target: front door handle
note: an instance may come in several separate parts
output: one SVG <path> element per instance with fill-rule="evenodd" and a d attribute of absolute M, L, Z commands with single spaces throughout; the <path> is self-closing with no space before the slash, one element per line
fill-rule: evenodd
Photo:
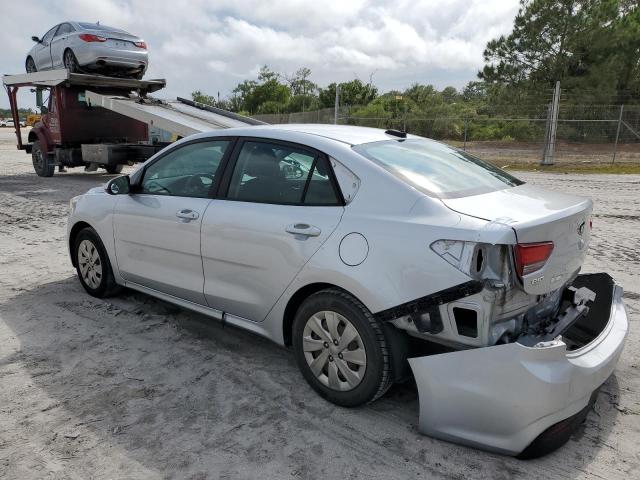
<path fill-rule="evenodd" d="M 300 235 L 310 237 L 315 237 L 320 235 L 321 229 L 315 226 L 304 223 L 294 223 L 296 224 L 291 224 L 286 227 L 286 232 L 296 235 Z"/>
<path fill-rule="evenodd" d="M 177 211 L 176 216 L 186 222 L 197 219 L 200 216 L 197 212 L 190 209 L 182 209 L 182 210 Z"/>

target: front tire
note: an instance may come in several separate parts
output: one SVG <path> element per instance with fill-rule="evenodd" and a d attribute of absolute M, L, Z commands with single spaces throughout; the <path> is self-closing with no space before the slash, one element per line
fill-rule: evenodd
<path fill-rule="evenodd" d="M 80 231 L 76 237 L 73 245 L 74 261 L 80 282 L 85 290 L 91 295 L 98 298 L 104 298 L 116 294 L 119 288 L 115 281 L 111 265 L 107 254 L 103 244 L 98 235 L 92 228 L 87 227 Z"/>
<path fill-rule="evenodd" d="M 55 165 L 50 158 L 47 152 L 42 151 L 41 141 L 35 141 L 32 146 L 32 161 L 34 169 L 37 175 L 41 177 L 53 177 L 55 170 Z"/>
<path fill-rule="evenodd" d="M 63 55 L 63 63 L 66 69 L 71 73 L 76 73 L 80 72 L 80 68 L 77 60 L 75 55 L 71 49 L 66 49 Z"/>
<path fill-rule="evenodd" d="M 336 289 L 328 289 L 316 293 L 303 302 L 295 316 L 293 328 L 293 349 L 298 366 L 308 383 L 324 398 L 340 406 L 353 407 L 372 402 L 382 396 L 393 383 L 391 352 L 383 327 L 363 304 L 346 292 Z"/>

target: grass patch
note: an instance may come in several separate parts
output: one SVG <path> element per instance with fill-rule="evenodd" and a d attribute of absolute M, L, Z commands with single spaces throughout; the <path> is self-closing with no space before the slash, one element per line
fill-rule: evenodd
<path fill-rule="evenodd" d="M 489 162 L 496 166 L 506 170 L 519 171 L 534 171 L 554 173 L 573 173 L 596 174 L 640 174 L 640 164 L 621 163 L 617 164 L 588 163 L 568 164 L 557 164 L 549 166 L 542 166 L 536 163 L 514 163 L 510 164 L 503 161 L 493 161 L 489 160 Z"/>

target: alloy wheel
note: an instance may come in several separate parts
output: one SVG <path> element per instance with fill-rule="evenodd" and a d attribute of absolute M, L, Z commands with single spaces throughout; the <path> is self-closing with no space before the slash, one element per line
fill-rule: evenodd
<path fill-rule="evenodd" d="M 64 54 L 64 58 L 63 62 L 65 67 L 68 71 L 72 73 L 76 72 L 77 68 L 77 65 L 75 57 L 72 51 L 71 50 L 67 50 Z"/>
<path fill-rule="evenodd" d="M 363 341 L 357 330 L 350 321 L 335 311 L 321 311 L 316 313 L 307 320 L 303 333 L 303 346 L 304 356 L 309 367 L 318 380 L 331 389 L 339 391 L 348 391 L 357 387 L 363 379 L 366 370 L 367 358 Z"/>

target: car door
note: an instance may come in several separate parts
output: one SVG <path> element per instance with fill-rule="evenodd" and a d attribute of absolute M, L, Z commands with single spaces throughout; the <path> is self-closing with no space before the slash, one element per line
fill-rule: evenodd
<path fill-rule="evenodd" d="M 246 139 L 237 145 L 233 159 L 226 170 L 219 198 L 215 199 L 205 213 L 202 225 L 202 254 L 205 279 L 204 293 L 209 306 L 249 320 L 262 321 L 279 297 L 304 265 L 328 238 L 338 225 L 342 216 L 344 203 L 327 158 L 321 153 L 296 145 L 261 139 Z"/>
<path fill-rule="evenodd" d="M 63 57 L 64 51 L 68 42 L 67 40 L 70 34 L 72 34 L 75 30 L 71 24 L 67 23 L 61 23 L 57 29 L 50 44 L 52 68 L 58 68 L 64 66 Z"/>
<path fill-rule="evenodd" d="M 36 46 L 34 53 L 34 60 L 37 71 L 52 69 L 52 62 L 51 58 L 50 45 L 58 26 L 57 25 L 51 29 L 42 37 L 40 42 Z"/>
<path fill-rule="evenodd" d="M 231 139 L 202 140 L 177 146 L 145 167 L 141 178 L 133 188 L 133 194 L 121 195 L 115 207 L 113 219 L 115 247 L 118 270 L 125 280 L 198 304 L 206 304 L 203 293 L 204 277 L 200 249 L 200 230 L 202 220 L 211 201 L 210 195 L 219 182 L 218 172 L 230 149 Z"/>

